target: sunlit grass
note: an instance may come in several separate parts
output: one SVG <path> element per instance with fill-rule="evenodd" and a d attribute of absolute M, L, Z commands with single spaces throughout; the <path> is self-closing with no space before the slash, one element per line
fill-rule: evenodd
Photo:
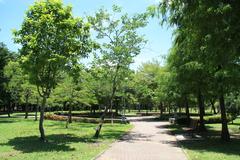
<path fill-rule="evenodd" d="M 46 120 L 44 123 L 46 134 L 48 141 L 47 143 L 43 143 L 39 141 L 38 122 L 33 120 L 32 118 L 26 120 L 22 118 L 0 118 L 0 159 L 10 159 L 17 160 L 22 159 L 26 160 L 35 159 L 39 160 L 52 159 L 64 160 L 69 159 L 77 159 L 86 160 L 91 159 L 104 150 L 116 139 L 118 138 L 132 127 L 131 125 L 113 124 L 104 124 L 101 135 L 99 139 L 94 139 L 93 136 L 95 132 L 94 128 L 96 127 L 96 124 L 84 123 L 71 123 L 68 129 L 65 128 L 65 122 L 51 121 Z"/>

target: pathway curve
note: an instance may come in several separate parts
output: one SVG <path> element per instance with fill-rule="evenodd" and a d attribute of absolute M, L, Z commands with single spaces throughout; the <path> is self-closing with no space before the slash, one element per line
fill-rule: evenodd
<path fill-rule="evenodd" d="M 131 118 L 130 120 L 134 127 L 130 133 L 126 135 L 120 140 L 112 144 L 112 146 L 102 154 L 95 159 L 98 160 L 187 160 L 186 156 L 182 150 L 177 144 L 175 136 L 168 133 L 168 129 L 165 127 L 170 123 L 166 122 L 158 122 L 149 120 L 152 117 L 136 118 Z"/>

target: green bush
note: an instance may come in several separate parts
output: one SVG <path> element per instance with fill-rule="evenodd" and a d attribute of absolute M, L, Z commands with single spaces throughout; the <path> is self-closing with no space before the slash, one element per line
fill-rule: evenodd
<path fill-rule="evenodd" d="M 99 119 L 98 118 L 94 118 L 80 117 L 72 117 L 72 121 L 79 122 L 94 123 L 99 123 Z M 54 114 L 46 114 L 44 117 L 45 119 L 50 120 L 61 121 L 65 121 L 67 120 L 67 116 L 63 116 Z M 122 120 L 120 119 L 114 119 L 114 121 L 113 119 L 114 123 L 122 123 Z M 107 123 L 111 123 L 111 119 L 105 119 L 105 121 L 103 122 Z M 129 123 L 127 120 L 126 123 Z"/>
<path fill-rule="evenodd" d="M 204 118 L 204 122 L 207 124 L 217 123 L 221 123 L 222 122 L 221 119 L 221 115 L 220 114 L 216 114 L 218 115 L 206 116 Z M 227 115 L 227 120 L 228 122 L 232 121 L 232 117 L 229 115 Z"/>

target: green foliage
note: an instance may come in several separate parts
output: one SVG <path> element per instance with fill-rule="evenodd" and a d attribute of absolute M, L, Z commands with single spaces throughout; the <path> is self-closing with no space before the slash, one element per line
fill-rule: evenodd
<path fill-rule="evenodd" d="M 93 92 L 91 83 L 91 75 L 88 73 L 84 70 L 84 69 L 80 71 L 79 76 L 79 80 L 78 81 L 74 81 L 73 77 L 67 74 L 68 73 L 63 73 L 63 79 L 56 87 L 53 91 L 53 94 L 51 95 L 48 103 L 52 105 L 60 105 L 66 102 L 70 103 L 72 105 L 80 104 L 84 104 L 88 106 L 98 103 Z"/>
<path fill-rule="evenodd" d="M 3 87 L 7 84 L 5 83 L 8 83 L 8 79 L 4 76 L 4 69 L 7 64 L 10 60 L 14 58 L 14 54 L 9 51 L 6 46 L 2 43 L 0 43 L 0 106 L 3 105 L 4 105 L 8 102 L 6 102 L 9 96 L 7 92 L 5 87 Z"/>
<path fill-rule="evenodd" d="M 15 42 L 21 44 L 22 46 L 21 50 L 22 62 L 24 69 L 29 74 L 31 83 L 38 86 L 40 95 L 43 96 L 48 97 L 52 90 L 58 82 L 61 75 L 62 70 L 64 70 L 75 65 L 80 57 L 86 56 L 92 49 L 92 44 L 89 38 L 90 36 L 89 30 L 91 26 L 87 23 L 84 23 L 81 18 L 74 18 L 71 13 L 72 9 L 70 6 L 64 6 L 60 0 L 43 0 L 41 1 L 36 1 L 29 9 L 26 13 L 26 16 L 20 30 L 14 32 L 15 38 Z"/>
<path fill-rule="evenodd" d="M 113 13 L 111 14 L 105 10 L 101 9 L 96 12 L 95 16 L 88 16 L 88 21 L 92 24 L 92 28 L 98 33 L 96 37 L 101 45 L 100 51 L 101 55 L 100 56 L 96 55 L 92 69 L 94 73 L 95 79 L 102 81 L 97 83 L 104 86 L 102 91 L 98 90 L 98 93 L 103 92 L 109 94 L 104 97 L 109 100 L 108 104 L 112 106 L 112 102 L 114 97 L 116 93 L 120 89 L 122 81 L 127 77 L 130 71 L 129 66 L 133 61 L 133 58 L 140 53 L 142 47 L 145 42 L 143 36 L 138 35 L 137 30 L 147 25 L 147 14 L 137 14 L 131 17 L 127 14 L 121 14 L 122 11 L 120 7 L 116 6 L 113 6 Z"/>
<path fill-rule="evenodd" d="M 5 84 L 5 87 L 8 92 L 11 96 L 11 100 L 14 102 L 19 103 L 24 103 L 27 101 L 33 104 L 36 104 L 37 98 L 39 98 L 36 86 L 33 85 L 29 83 L 29 79 L 28 75 L 24 73 L 18 61 L 9 61 L 9 63 L 5 66 L 4 70 L 4 74 L 7 79 L 9 80 L 9 82 Z"/>

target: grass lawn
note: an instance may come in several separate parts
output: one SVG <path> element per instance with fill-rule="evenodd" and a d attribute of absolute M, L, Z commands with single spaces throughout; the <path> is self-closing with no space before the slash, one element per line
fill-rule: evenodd
<path fill-rule="evenodd" d="M 45 132 L 48 142 L 44 143 L 39 141 L 38 121 L 36 122 L 32 119 L 26 120 L 22 118 L 0 118 L 0 159 L 3 160 L 7 159 L 16 160 L 38 160 L 53 159 L 60 160 L 73 159 L 88 160 L 93 158 L 101 152 L 109 147 L 109 144 L 133 127 L 132 125 L 112 124 L 105 124 L 102 130 L 100 139 L 94 139 L 93 136 L 95 132 L 94 128 L 96 127 L 96 124 L 84 123 L 71 123 L 68 129 L 65 128 L 65 122 L 53 121 L 46 120 L 44 123 L 45 128 Z"/>
<path fill-rule="evenodd" d="M 229 128 L 230 134 L 237 134 L 238 138 L 232 138 L 230 142 L 225 142 L 221 141 L 219 136 L 221 132 L 221 124 L 207 124 L 206 127 L 208 128 L 208 132 L 206 133 L 207 137 L 203 140 L 195 141 L 184 141 L 180 142 L 181 145 L 183 149 L 184 149 L 188 156 L 189 160 L 240 160 L 240 136 L 239 138 L 240 133 L 239 126 L 240 128 L 240 118 L 239 118 L 234 121 L 234 124 L 228 124 Z M 169 126 L 174 134 L 179 134 L 184 132 L 181 127 L 182 126 L 176 125 L 173 125 Z M 215 136 L 218 135 L 218 137 Z"/>

